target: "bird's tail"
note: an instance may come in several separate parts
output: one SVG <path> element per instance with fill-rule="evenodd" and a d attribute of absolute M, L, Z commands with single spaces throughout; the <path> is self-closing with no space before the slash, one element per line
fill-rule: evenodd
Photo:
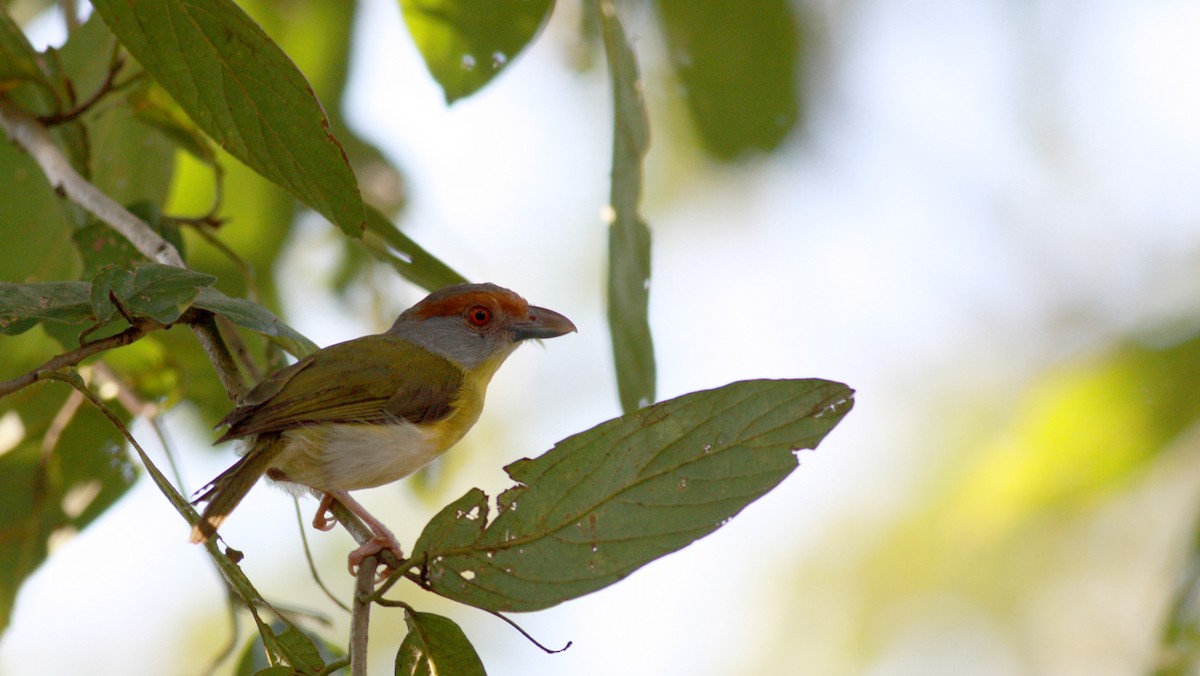
<path fill-rule="evenodd" d="M 275 460 L 284 445 L 277 434 L 258 436 L 252 443 L 250 450 L 237 462 L 202 488 L 203 494 L 193 500 L 192 504 L 208 502 L 200 519 L 193 527 L 190 537 L 191 543 L 204 543 L 213 537 L 220 526 Z"/>

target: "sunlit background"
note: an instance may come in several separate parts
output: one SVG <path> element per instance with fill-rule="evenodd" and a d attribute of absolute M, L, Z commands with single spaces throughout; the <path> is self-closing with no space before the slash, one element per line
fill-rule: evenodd
<path fill-rule="evenodd" d="M 404 599 L 459 622 L 493 674 L 1134 674 L 1155 669 L 1165 616 L 1193 542 L 1200 485 L 1200 282 L 1200 3 L 1181 0 L 1029 2 L 931 0 L 913 3 L 870 1 L 804 5 L 812 29 L 802 126 L 778 153 L 718 164 L 699 151 L 648 7 L 619 5 L 642 66 L 653 136 L 644 209 L 655 236 L 651 311 L 662 399 L 746 378 L 825 377 L 856 388 L 857 407 L 790 478 L 714 534 L 586 598 L 514 619 L 546 646 L 572 648 L 549 656 L 493 617 L 408 587 Z M 494 281 L 573 318 L 581 333 L 519 352 L 497 376 L 481 424 L 430 473 L 414 481 L 365 492 L 362 499 L 409 543 L 437 508 L 476 485 L 493 495 L 510 485 L 500 467 L 619 413 L 603 312 L 610 131 L 609 88 L 601 65 L 579 71 L 578 2 L 563 0 L 536 44 L 484 92 L 447 108 L 407 35 L 394 0 L 368 0 L 359 11 L 348 121 L 406 171 L 406 232 L 472 279 Z M 223 584 L 178 517 L 145 478 L 109 514 L 58 550 L 24 587 L 0 650 L 3 674 L 166 674 L 199 672 L 230 636 Z M 321 345 L 369 332 L 421 294 L 393 280 L 389 296 L 328 293 L 340 250 L 333 229 L 313 218 L 295 230 L 278 271 L 288 321 Z M 344 641 L 349 618 L 320 595 L 305 565 L 291 497 L 260 486 L 222 531 L 229 544 L 247 553 L 243 568 L 269 600 L 327 615 L 332 626 L 311 625 L 336 643 Z M 206 449 L 214 435 L 185 407 L 168 417 L 187 481 L 197 487 L 232 461 L 232 448 Z M 353 583 L 343 568 L 349 536 L 308 531 L 324 581 L 347 600 Z M 404 631 L 402 612 L 378 609 L 372 619 L 373 673 L 388 673 Z"/>

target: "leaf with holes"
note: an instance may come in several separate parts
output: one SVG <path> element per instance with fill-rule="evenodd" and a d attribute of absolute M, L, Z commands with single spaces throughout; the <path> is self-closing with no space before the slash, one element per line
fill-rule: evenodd
<path fill-rule="evenodd" d="M 607 586 L 652 561 L 709 534 L 782 481 L 799 464 L 794 450 L 814 448 L 853 406 L 853 391 L 841 383 L 809 379 L 745 381 L 678 397 L 604 423 L 564 440 L 538 459 L 517 461 L 505 469 L 518 485 L 498 496 L 496 517 L 488 523 L 488 496 L 475 488 L 437 514 L 425 528 L 414 547 L 413 560 L 420 570 L 412 576 L 433 592 L 481 608 L 500 611 L 536 611 Z"/>

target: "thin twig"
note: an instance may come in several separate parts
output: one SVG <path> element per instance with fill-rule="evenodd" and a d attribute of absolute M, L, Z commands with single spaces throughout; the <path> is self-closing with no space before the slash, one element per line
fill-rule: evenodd
<path fill-rule="evenodd" d="M 201 673 L 205 676 L 211 676 L 216 673 L 221 664 L 233 654 L 236 649 L 240 632 L 240 624 L 236 602 L 237 597 L 228 586 L 228 592 L 226 596 L 227 601 L 226 605 L 230 627 L 230 636 L 223 646 L 217 651 L 211 659 L 209 667 Z"/>
<path fill-rule="evenodd" d="M 376 568 L 379 561 L 374 554 L 363 559 L 357 573 L 351 620 L 351 628 L 349 649 L 351 676 L 367 676 L 369 623 Z"/>
<path fill-rule="evenodd" d="M 40 167 L 53 188 L 106 224 L 126 239 L 141 253 L 151 260 L 163 264 L 187 268 L 177 249 L 156 232 L 145 222 L 114 201 L 79 174 L 56 144 L 44 124 L 0 94 L 0 125 L 15 144 L 27 152 Z M 236 401 L 246 391 L 246 387 L 212 322 L 192 322 L 192 330 L 207 354 L 230 398 Z"/>
<path fill-rule="evenodd" d="M 324 583 L 319 574 L 316 567 L 305 531 L 305 521 L 301 512 L 299 501 L 294 495 L 293 497 L 294 505 L 304 552 L 312 577 L 321 590 L 325 593 L 328 598 L 345 611 L 350 612 L 351 610 L 345 603 L 332 593 Z"/>
<path fill-rule="evenodd" d="M 119 55 L 119 46 L 114 44 L 113 52 L 108 71 L 103 81 L 87 100 L 75 106 L 69 111 L 39 117 L 35 118 L 44 125 L 51 126 L 67 123 L 73 121 L 88 111 L 102 98 L 113 91 L 115 78 L 123 66 L 123 61 Z"/>
<path fill-rule="evenodd" d="M 130 344 L 141 338 L 152 329 L 162 328 L 158 323 L 143 320 L 117 334 L 91 342 L 68 352 L 57 355 L 38 367 L 20 376 L 0 382 L 0 397 L 6 396 L 39 380 L 43 374 L 75 366 L 85 359 L 101 352 Z"/>

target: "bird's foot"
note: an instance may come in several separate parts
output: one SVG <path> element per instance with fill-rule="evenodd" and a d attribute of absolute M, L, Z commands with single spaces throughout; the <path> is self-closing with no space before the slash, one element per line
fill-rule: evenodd
<path fill-rule="evenodd" d="M 390 551 L 397 559 L 402 561 L 404 557 L 401 546 L 395 536 L 389 532 L 376 533 L 373 538 L 351 552 L 348 556 L 348 565 L 351 575 L 357 575 L 362 562 L 367 558 L 378 554 L 384 551 Z M 376 576 L 376 584 L 386 579 L 394 572 L 393 568 L 377 558 L 377 565 L 385 564 L 384 570 Z"/>
<path fill-rule="evenodd" d="M 332 505 L 335 498 L 329 494 L 325 494 L 320 503 L 312 523 L 313 527 L 322 531 L 330 531 L 335 527 L 337 520 L 332 513 Z"/>

